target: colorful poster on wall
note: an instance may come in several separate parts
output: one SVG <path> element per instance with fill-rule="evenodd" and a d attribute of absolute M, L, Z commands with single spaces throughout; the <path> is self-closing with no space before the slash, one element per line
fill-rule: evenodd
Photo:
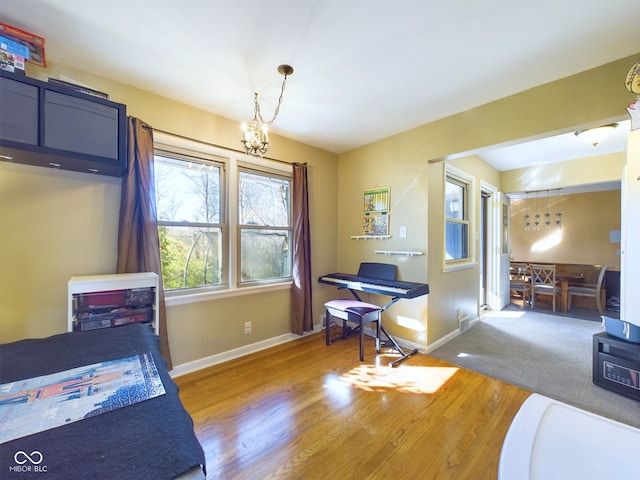
<path fill-rule="evenodd" d="M 380 187 L 367 190 L 364 193 L 363 212 L 388 212 L 390 208 L 390 187 Z"/>
<path fill-rule="evenodd" d="M 363 218 L 363 235 L 370 236 L 385 236 L 389 235 L 389 215 L 385 214 L 380 215 L 365 215 Z"/>

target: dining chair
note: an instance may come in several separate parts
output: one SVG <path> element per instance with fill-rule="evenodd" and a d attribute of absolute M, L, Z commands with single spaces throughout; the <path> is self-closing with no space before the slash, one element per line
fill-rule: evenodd
<path fill-rule="evenodd" d="M 552 304 L 553 312 L 556 312 L 556 297 L 560 298 L 561 294 L 561 290 L 556 281 L 556 265 L 540 264 L 530 264 L 531 276 L 531 308 L 534 308 L 537 296 L 544 295 L 552 297 Z"/>
<path fill-rule="evenodd" d="M 604 264 L 600 269 L 596 284 L 569 285 L 567 292 L 568 294 L 568 310 L 571 310 L 572 296 L 579 296 L 595 298 L 597 308 L 600 315 L 604 311 L 601 298 L 602 286 L 604 282 L 605 275 L 608 267 Z"/>
<path fill-rule="evenodd" d="M 510 265 L 510 292 L 522 298 L 522 309 L 530 300 L 531 286 L 529 265 L 525 263 L 520 263 L 512 262 Z"/>

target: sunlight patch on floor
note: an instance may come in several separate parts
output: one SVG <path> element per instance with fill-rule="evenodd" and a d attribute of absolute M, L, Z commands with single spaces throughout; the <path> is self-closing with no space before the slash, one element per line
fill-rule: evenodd
<path fill-rule="evenodd" d="M 361 389 L 367 391 L 379 391 L 396 390 L 407 393 L 431 394 L 436 392 L 457 372 L 459 368 L 449 367 L 403 366 L 399 368 L 392 368 L 388 366 L 360 365 L 338 378 L 344 385 Z"/>

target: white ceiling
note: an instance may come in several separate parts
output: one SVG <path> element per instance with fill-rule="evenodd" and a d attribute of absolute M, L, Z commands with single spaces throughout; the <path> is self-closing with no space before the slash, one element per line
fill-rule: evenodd
<path fill-rule="evenodd" d="M 636 0 L 514 0 L 167 0 L 1 0 L 0 20 L 46 38 L 47 59 L 77 65 L 84 69 L 242 122 L 253 118 L 253 93 L 258 91 L 264 119 L 271 118 L 283 80 L 276 67 L 284 62 L 293 66 L 296 72 L 288 79 L 283 105 L 272 130 L 288 137 L 338 153 L 477 106 L 638 52 L 640 45 L 640 1 Z M 503 150 L 484 157 L 498 168 L 515 168 L 532 159 L 527 151 Z"/>
<path fill-rule="evenodd" d="M 509 146 L 492 148 L 486 151 L 477 153 L 480 157 L 500 171 L 505 171 L 523 167 L 576 159 L 619 152 L 624 151 L 628 134 L 630 130 L 630 120 L 619 121 L 612 133 L 595 146 L 577 137 L 574 131 L 562 134 L 554 135 L 539 139 L 526 141 Z"/>

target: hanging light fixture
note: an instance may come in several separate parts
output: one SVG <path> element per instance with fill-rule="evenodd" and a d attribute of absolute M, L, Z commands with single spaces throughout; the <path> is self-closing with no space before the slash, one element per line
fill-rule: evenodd
<path fill-rule="evenodd" d="M 283 64 L 278 67 L 278 72 L 284 76 L 281 91 L 273 117 L 270 121 L 265 122 L 262 117 L 258 100 L 258 93 L 254 93 L 254 117 L 250 124 L 242 123 L 242 129 L 243 133 L 241 141 L 247 154 L 254 156 L 262 157 L 268 151 L 269 145 L 269 139 L 268 128 L 275 120 L 279 112 L 285 89 L 287 77 L 293 74 L 293 68 L 289 65 Z"/>
<path fill-rule="evenodd" d="M 551 220 L 550 222 L 551 215 L 549 209 L 549 192 L 547 189 L 546 196 L 546 210 L 544 214 L 545 222 L 545 229 L 549 230 L 551 227 Z"/>
<path fill-rule="evenodd" d="M 530 217 L 529 212 L 529 194 L 530 193 L 526 192 L 526 200 L 525 198 L 526 205 L 526 209 L 524 217 L 524 227 L 525 231 L 529 231 L 531 227 Z"/>
<path fill-rule="evenodd" d="M 540 192 L 536 191 L 536 204 L 535 202 L 536 209 L 536 213 L 534 219 L 534 230 L 536 230 L 536 231 L 540 229 L 540 217 L 538 205 L 538 199 L 539 193 Z"/>
<path fill-rule="evenodd" d="M 560 189 L 557 189 L 557 210 L 555 216 L 555 224 L 557 229 L 561 229 L 562 227 L 562 213 L 560 213 L 560 202 L 559 195 Z"/>
<path fill-rule="evenodd" d="M 605 125 L 581 130 L 575 132 L 575 135 L 582 140 L 594 146 L 595 147 L 601 142 L 609 135 L 613 132 L 618 125 L 617 123 L 614 123 Z"/>
<path fill-rule="evenodd" d="M 554 216 L 552 212 L 551 198 L 552 190 L 532 191 L 525 192 L 525 199 L 524 230 L 527 231 L 533 230 L 538 232 L 543 224 L 546 230 L 550 230 L 555 223 L 555 228 L 562 229 L 562 214 L 560 211 L 560 189 L 556 189 L 556 212 Z M 546 209 L 543 215 L 540 214 L 539 197 L 541 193 L 546 195 Z M 535 214 L 529 215 L 530 199 L 530 194 L 535 194 L 534 205 Z M 555 220 L 551 220 L 555 215 Z M 530 221 L 533 217 L 533 222 Z M 544 217 L 544 222 L 542 221 Z"/>

